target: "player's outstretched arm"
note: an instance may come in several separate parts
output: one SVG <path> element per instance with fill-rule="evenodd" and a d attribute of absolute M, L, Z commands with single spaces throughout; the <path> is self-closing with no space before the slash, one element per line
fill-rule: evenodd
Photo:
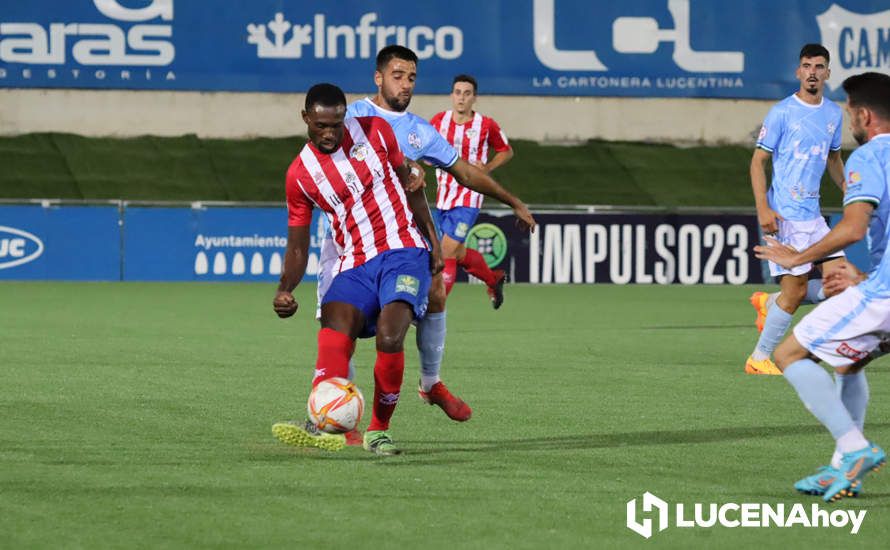
<path fill-rule="evenodd" d="M 445 169 L 462 184 L 470 189 L 492 198 L 512 208 L 521 228 L 530 230 L 534 230 L 536 223 L 531 213 L 523 202 L 504 188 L 488 175 L 478 168 L 459 158 L 451 167 Z"/>
<path fill-rule="evenodd" d="M 310 227 L 306 226 L 289 226 L 288 231 L 288 237 L 280 282 L 273 303 L 273 307 L 277 315 L 281 318 L 291 317 L 298 309 L 298 304 L 294 298 L 292 292 L 304 276 L 308 261 L 308 255 L 310 240 Z"/>
<path fill-rule="evenodd" d="M 767 245 L 754 246 L 755 256 L 759 259 L 763 259 L 771 261 L 788 269 L 824 258 L 864 238 L 867 232 L 872 212 L 874 208 L 871 203 L 863 202 L 854 202 L 847 205 L 844 210 L 842 219 L 819 241 L 804 251 L 799 251 L 770 237 L 765 237 Z"/>
<path fill-rule="evenodd" d="M 411 191 L 406 191 L 408 205 L 411 210 L 421 232 L 431 245 L 431 271 L 433 275 L 438 274 L 445 267 L 440 243 L 425 195 L 420 186 Z M 411 177 L 409 164 L 407 163 L 396 168 L 396 172 L 403 184 Z"/>
<path fill-rule="evenodd" d="M 750 168 L 750 173 L 751 183 L 755 201 L 758 223 L 763 233 L 768 234 L 776 233 L 778 230 L 777 220 L 782 219 L 769 205 L 767 197 L 767 165 L 771 159 L 771 154 L 763 149 L 756 148 L 752 157 Z"/>

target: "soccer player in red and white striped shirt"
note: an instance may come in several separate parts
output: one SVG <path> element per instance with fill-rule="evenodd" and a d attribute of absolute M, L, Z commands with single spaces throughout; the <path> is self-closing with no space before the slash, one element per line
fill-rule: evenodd
<path fill-rule="evenodd" d="M 465 271 L 486 283 L 493 308 L 498 309 L 503 301 L 503 285 L 505 281 L 504 270 L 491 270 L 480 253 L 465 246 L 464 242 L 470 229 L 474 225 L 483 201 L 483 195 L 463 186 L 448 171 L 437 169 L 437 207 L 440 213 L 440 228 L 443 234 L 442 243 L 445 266 L 443 276 L 446 286 L 446 292 L 450 293 L 455 281 L 457 266 L 463 267 Z M 430 122 L 449 143 L 455 148 L 462 159 L 488 173 L 505 164 L 513 157 L 513 151 L 506 136 L 494 120 L 473 110 L 477 97 L 477 82 L 472 76 L 461 74 L 454 78 L 451 96 L 453 109 L 436 114 Z M 492 160 L 488 159 L 490 149 L 495 152 Z"/>
<path fill-rule="evenodd" d="M 388 122 L 376 116 L 345 119 L 346 101 L 343 92 L 332 84 L 319 84 L 308 90 L 303 118 L 307 124 L 309 140 L 287 171 L 288 240 L 282 277 L 272 306 L 281 318 L 293 316 L 298 307 L 292 292 L 304 275 L 308 260 L 312 208 L 320 208 L 329 220 L 340 254 L 336 269 L 337 275 L 322 300 L 317 360 L 313 386 L 330 377 L 348 377 L 348 366 L 356 337 L 376 335 L 377 358 L 374 369 L 375 386 L 372 418 L 364 439 L 364 448 L 377 454 L 398 454 L 387 429 L 399 399 L 404 367 L 403 339 L 412 321 L 424 317 L 432 276 L 442 268 L 441 251 L 425 197 L 420 189 L 406 193 L 410 169 Z M 338 451 L 345 443 L 344 436 L 321 433 L 309 420 L 304 424 L 280 423 L 273 426 L 273 433 L 286 443 Z M 431 254 L 423 237 L 427 238 L 433 250 Z"/>

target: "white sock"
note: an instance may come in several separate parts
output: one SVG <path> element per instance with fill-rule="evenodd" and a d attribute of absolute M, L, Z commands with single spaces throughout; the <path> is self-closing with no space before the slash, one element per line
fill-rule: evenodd
<path fill-rule="evenodd" d="M 866 448 L 869 444 L 862 433 L 857 427 L 840 436 L 837 440 L 837 449 L 844 454 L 860 450 Z"/>
<path fill-rule="evenodd" d="M 842 454 L 837 447 L 836 447 L 832 456 L 830 464 L 834 469 L 839 469 L 841 465 Z"/>
<path fill-rule="evenodd" d="M 425 375 L 421 374 L 421 386 L 424 392 L 429 392 L 434 385 L 440 381 L 440 377 L 437 375 Z"/>
<path fill-rule="evenodd" d="M 760 348 L 755 348 L 752 354 L 752 358 L 756 361 L 762 361 L 770 357 L 770 354 L 759 349 Z"/>

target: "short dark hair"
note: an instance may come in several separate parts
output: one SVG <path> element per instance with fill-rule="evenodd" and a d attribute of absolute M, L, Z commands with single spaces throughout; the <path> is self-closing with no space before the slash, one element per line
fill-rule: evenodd
<path fill-rule="evenodd" d="M 467 74 L 459 74 L 454 77 L 452 84 L 452 89 L 456 83 L 460 82 L 464 82 L 469 83 L 473 86 L 473 91 L 475 95 L 478 91 L 478 87 L 476 79 L 472 76 Z"/>
<path fill-rule="evenodd" d="M 867 72 L 849 77 L 843 81 L 842 86 L 848 97 L 849 104 L 854 107 L 864 107 L 870 109 L 880 118 L 890 122 L 890 75 L 876 72 Z"/>
<path fill-rule="evenodd" d="M 816 57 L 821 56 L 825 58 L 826 62 L 830 62 L 830 55 L 828 50 L 823 45 L 816 43 L 810 43 L 803 46 L 800 51 L 799 59 Z"/>
<path fill-rule="evenodd" d="M 317 104 L 328 107 L 335 107 L 341 105 L 346 105 L 346 100 L 344 92 L 338 86 L 328 83 L 319 83 L 312 86 L 307 92 L 305 102 L 305 110 L 309 111 L 312 106 Z"/>
<path fill-rule="evenodd" d="M 382 72 L 391 59 L 395 58 L 415 63 L 416 65 L 418 62 L 418 57 L 412 50 L 404 46 L 398 45 L 390 45 L 381 49 L 378 53 L 376 59 L 376 70 Z"/>

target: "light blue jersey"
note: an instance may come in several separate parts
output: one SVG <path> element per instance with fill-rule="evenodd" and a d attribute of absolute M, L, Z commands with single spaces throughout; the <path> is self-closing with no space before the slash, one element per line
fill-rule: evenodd
<path fill-rule="evenodd" d="M 412 160 L 424 160 L 438 168 L 449 168 L 459 159 L 456 151 L 435 129 L 429 122 L 414 114 L 406 111 L 402 112 L 389 111 L 378 106 L 368 97 L 348 105 L 346 117 L 379 116 L 390 124 L 401 148 L 406 157 Z"/>
<path fill-rule="evenodd" d="M 874 207 L 867 237 L 871 262 L 871 268 L 868 279 L 858 287 L 866 297 L 877 298 L 890 298 L 890 255 L 885 254 L 890 234 L 890 134 L 882 134 L 875 137 L 852 153 L 846 165 L 847 183 L 844 206 L 856 202 L 870 202 Z"/>
<path fill-rule="evenodd" d="M 797 221 L 806 221 L 821 217 L 819 201 L 821 179 L 825 169 L 829 152 L 841 149 L 842 111 L 835 103 L 824 99 L 820 105 L 809 105 L 793 94 L 777 104 L 770 110 L 763 124 L 756 146 L 772 153 L 773 175 L 768 197 L 770 207 L 786 220 Z"/>

